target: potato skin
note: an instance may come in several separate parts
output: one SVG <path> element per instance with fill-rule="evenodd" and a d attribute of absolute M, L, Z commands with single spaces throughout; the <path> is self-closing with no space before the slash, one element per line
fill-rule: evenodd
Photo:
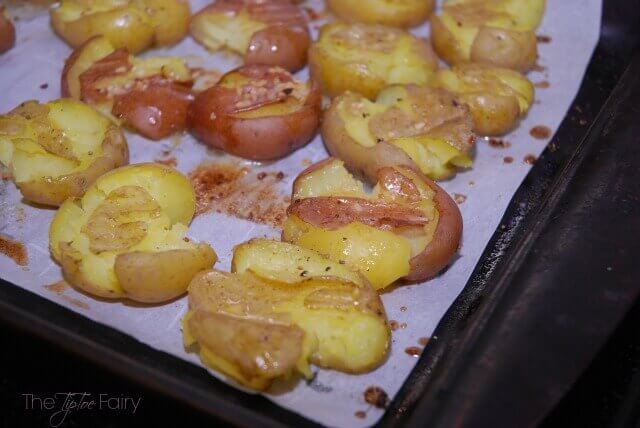
<path fill-rule="evenodd" d="M 456 94 L 457 98 L 469 107 L 474 120 L 474 132 L 481 135 L 502 135 L 515 128 L 520 118 L 526 115 L 533 101 L 535 92 L 533 84 L 522 74 L 514 70 L 477 63 L 469 63 L 455 66 L 450 69 L 438 70 L 430 86 L 448 90 Z"/>
<path fill-rule="evenodd" d="M 404 28 L 416 26 L 426 21 L 430 13 L 434 10 L 435 0 L 413 0 L 401 2 L 396 2 L 388 0 L 369 0 L 366 5 L 362 5 L 362 0 L 328 0 L 327 5 L 330 11 L 332 12 L 341 20 L 348 23 L 359 22 L 369 24 L 378 24 Z"/>
<path fill-rule="evenodd" d="M 318 40 L 313 43 L 309 50 L 309 75 L 321 85 L 322 91 L 333 98 L 346 91 L 358 92 L 370 99 L 374 99 L 382 88 L 391 84 L 405 84 L 414 83 L 422 86 L 429 82 L 438 66 L 438 60 L 428 42 L 401 30 L 383 26 L 358 24 L 347 25 L 338 23 L 324 25 L 321 29 Z M 384 43 L 378 52 L 372 49 L 374 43 L 363 42 L 363 46 L 349 48 L 349 53 L 341 58 L 337 53 L 336 47 L 330 39 L 336 35 L 347 34 L 352 31 L 371 36 L 374 41 L 378 35 L 381 39 L 385 35 L 395 38 L 398 42 L 391 43 L 395 49 L 402 44 L 406 45 L 406 51 L 398 54 L 400 59 L 393 61 L 394 53 L 387 52 L 390 47 Z M 397 68 L 397 76 L 387 75 L 388 71 L 383 72 L 377 69 L 378 61 L 392 61 L 392 68 Z M 360 56 L 374 51 L 375 55 Z"/>
<path fill-rule="evenodd" d="M 250 44 L 244 57 L 245 64 L 262 64 L 279 66 L 291 72 L 295 72 L 303 68 L 307 63 L 307 52 L 311 43 L 311 39 L 308 30 L 304 32 L 281 26 L 272 26 L 254 33 L 251 39 Z"/>
<path fill-rule="evenodd" d="M 472 45 L 470 60 L 473 62 L 486 63 L 494 65 L 524 72 L 529 70 L 534 66 L 537 59 L 537 41 L 534 31 L 516 31 L 505 29 L 486 27 L 481 27 Z"/>
<path fill-rule="evenodd" d="M 268 115 L 261 117 L 243 118 L 237 116 L 238 109 L 234 106 L 238 99 L 235 90 L 219 84 L 197 95 L 189 109 L 188 126 L 194 136 L 206 144 L 234 155 L 253 160 L 269 160 L 281 158 L 309 142 L 315 134 L 319 122 L 321 97 L 318 86 L 312 80 L 307 97 L 295 111 L 280 115 Z M 236 74 L 252 76 L 271 75 L 270 67 L 259 65 L 243 66 L 229 73 L 221 79 L 221 83 L 229 76 Z M 259 108 L 252 111 L 259 112 Z"/>
<path fill-rule="evenodd" d="M 425 184 L 435 191 L 434 202 L 439 214 L 438 224 L 432 239 L 422 252 L 410 259 L 410 273 L 402 280 L 415 282 L 433 278 L 449 264 L 452 258 L 458 250 L 461 241 L 463 229 L 463 223 L 461 214 L 457 205 L 447 192 L 423 174 L 416 171 L 416 174 L 420 175 Z"/>
<path fill-rule="evenodd" d="M 190 14 L 189 3 L 184 0 L 144 0 L 139 4 L 114 2 L 113 8 L 103 11 L 83 15 L 77 19 L 67 20 L 65 10 L 65 2 L 72 7 L 88 8 L 85 0 L 63 0 L 59 7 L 50 10 L 51 24 L 55 32 L 72 47 L 78 47 L 91 38 L 98 35 L 102 35 L 108 38 L 116 48 L 124 48 L 133 53 L 138 53 L 154 45 L 164 46 L 176 43 L 184 37 L 187 33 Z"/>
<path fill-rule="evenodd" d="M 188 109 L 193 99 L 192 91 L 186 86 L 168 82 L 151 82 L 145 90 L 135 90 L 116 98 L 111 112 L 138 133 L 150 139 L 158 140 L 182 131 L 186 128 Z"/>
<path fill-rule="evenodd" d="M 113 269 L 126 296 L 135 301 L 147 303 L 158 303 L 176 298 L 186 292 L 190 282 L 196 273 L 212 267 L 217 260 L 217 256 L 210 246 L 206 244 L 198 244 L 196 248 L 191 250 L 170 250 L 157 253 L 136 251 L 117 255 Z"/>
<path fill-rule="evenodd" d="M 119 127 L 112 125 L 108 128 L 102 146 L 103 154 L 99 157 L 85 170 L 58 177 L 45 177 L 40 180 L 18 183 L 17 185 L 25 199 L 39 204 L 55 206 L 61 205 L 68 198 L 82 196 L 91 185 L 102 175 L 114 169 L 127 164 L 129 160 L 129 151 L 124 135 Z"/>
<path fill-rule="evenodd" d="M 293 73 L 301 69 L 307 64 L 307 53 L 311 40 L 306 19 L 300 8 L 289 0 L 217 0 L 194 15 L 190 25 L 190 32 L 194 39 L 210 50 L 217 50 L 223 48 L 228 48 L 243 56 L 244 65 L 257 64 L 279 66 Z M 227 34 L 228 38 L 243 39 L 247 41 L 246 46 L 238 46 L 239 42 L 233 46 L 217 46 L 220 42 L 209 41 L 208 26 L 217 26 L 216 22 L 210 22 L 210 18 L 223 16 L 225 21 L 232 21 L 241 14 L 245 14 L 256 26 L 253 33 L 249 34 L 253 30 L 244 24 L 240 31 L 246 31 L 247 34 Z"/>
<path fill-rule="evenodd" d="M 15 28 L 12 22 L 6 14 L 4 7 L 0 7 L 0 54 L 1 54 L 9 50 L 14 46 L 16 34 L 15 33 Z"/>

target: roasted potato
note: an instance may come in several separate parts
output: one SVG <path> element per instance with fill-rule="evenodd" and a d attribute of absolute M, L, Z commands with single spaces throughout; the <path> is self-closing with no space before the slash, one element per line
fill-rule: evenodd
<path fill-rule="evenodd" d="M 467 62 L 487 63 L 499 67 L 508 68 L 524 72 L 528 70 L 534 65 L 537 58 L 537 45 L 535 31 L 544 14 L 545 0 L 445 0 L 440 14 L 431 17 L 431 35 L 434 48 L 438 55 L 450 64 L 457 64 Z"/>
<path fill-rule="evenodd" d="M 282 236 L 284 240 L 316 251 L 332 260 L 358 270 L 376 289 L 383 289 L 397 280 L 420 281 L 433 277 L 449 263 L 458 248 L 462 231 L 462 220 L 458 207 L 445 191 L 416 170 L 403 165 L 385 166 L 378 169 L 376 185 L 371 192 L 365 192 L 362 183 L 353 178 L 346 170 L 342 161 L 331 158 L 311 166 L 297 177 L 293 186 L 292 203 L 288 209 Z"/>
<path fill-rule="evenodd" d="M 360 93 L 368 98 L 373 99 L 383 87 L 393 84 L 403 84 L 414 83 L 422 86 L 429 82 L 438 66 L 438 61 L 428 42 L 402 30 L 378 25 L 332 23 L 322 27 L 317 41 L 313 43 L 309 51 L 309 64 L 311 76 L 320 83 L 322 88 L 329 96 L 334 97 L 348 90 Z"/>
<path fill-rule="evenodd" d="M 99 36 L 89 40 L 74 51 L 66 61 L 61 78 L 61 90 L 63 96 L 81 100 L 93 105 L 107 115 L 112 116 L 126 126 L 146 137 L 158 140 L 183 130 L 186 126 L 187 109 L 194 97 L 191 89 L 193 82 L 193 72 L 182 59 L 175 57 L 158 57 L 136 58 L 124 49 L 115 49 L 112 43 L 105 37 Z"/>
<path fill-rule="evenodd" d="M 4 7 L 0 5 L 0 54 L 1 54 L 11 49 L 15 43 L 15 28 Z"/>
<path fill-rule="evenodd" d="M 59 209 L 50 225 L 49 244 L 52 257 L 61 265 L 65 279 L 71 284 L 90 294 L 104 298 L 126 298 L 143 303 L 158 303 L 172 299 L 186 292 L 189 283 L 197 272 L 211 268 L 217 259 L 216 254 L 207 243 L 196 244 L 184 237 L 195 210 L 195 194 L 188 179 L 172 168 L 158 164 L 137 164 L 116 169 L 102 176 L 90 187 L 82 198 L 68 199 Z"/>
<path fill-rule="evenodd" d="M 447 90 L 426 88 L 413 85 L 394 85 L 386 88 L 380 92 L 375 102 L 370 101 L 359 94 L 348 92 L 334 99 L 324 116 L 321 131 L 324 142 L 330 154 L 343 160 L 350 169 L 365 177 L 374 184 L 377 180 L 379 167 L 398 165 L 417 165 L 422 172 L 434 179 L 444 179 L 454 174 L 458 168 L 468 168 L 472 166 L 471 153 L 475 139 L 472 130 L 472 118 L 468 108 Z"/>
<path fill-rule="evenodd" d="M 315 134 L 319 122 L 321 96 L 317 85 L 312 81 L 306 83 L 297 81 L 283 68 L 260 65 L 250 65 L 241 67 L 224 75 L 217 85 L 198 94 L 189 108 L 188 125 L 193 135 L 206 144 L 234 155 L 253 160 L 268 160 L 282 157 L 299 148 L 311 140 Z"/>
<path fill-rule="evenodd" d="M 194 39 L 211 51 L 228 50 L 243 56 L 244 63 L 279 66 L 293 72 L 303 68 L 307 61 L 307 51 L 311 40 L 306 19 L 300 8 L 288 0 L 217 0 L 193 16 L 190 26 L 190 32 Z"/>
<path fill-rule="evenodd" d="M 288 243 L 258 239 L 240 245 L 234 250 L 232 274 L 215 270 L 199 273 L 189 285 L 189 310 L 183 321 L 184 342 L 187 348 L 196 350 L 206 365 L 223 373 L 250 388 L 261 390 L 267 389 L 273 381 L 298 374 L 311 377 L 309 362 L 322 367 L 352 373 L 360 373 L 374 369 L 384 361 L 390 346 L 390 333 L 381 299 L 363 278 L 339 264 L 326 259 L 314 252 Z"/>
<path fill-rule="evenodd" d="M 116 49 L 123 48 L 135 54 L 153 46 L 165 46 L 177 43 L 187 34 L 190 16 L 190 12 L 188 0 L 60 0 L 59 5 L 50 10 L 51 24 L 56 33 L 72 47 L 78 47 L 93 37 L 101 35 L 107 38 Z"/>
<path fill-rule="evenodd" d="M 420 24 L 427 20 L 434 7 L 435 0 L 405 0 L 401 1 L 393 0 L 327 0 L 327 5 L 330 11 L 334 13 L 341 21 L 352 23 L 378 24 L 396 27 L 412 27 Z"/>
<path fill-rule="evenodd" d="M 47 205 L 60 205 L 68 198 L 82 196 L 90 185 L 101 175 L 128 162 L 128 145 L 121 130 L 93 108 L 75 100 L 62 99 L 43 104 L 34 101 L 27 101 L 5 115 L 0 116 L 0 163 L 9 168 L 10 173 L 24 200 Z"/>
<path fill-rule="evenodd" d="M 482 64 L 469 63 L 455 66 L 451 69 L 442 69 L 437 72 L 432 82 L 432 86 L 446 89 L 456 94 L 457 98 L 468 106 L 473 117 L 475 133 L 483 135 L 499 135 L 507 133 L 516 126 L 520 118 L 526 115 L 534 99 L 534 85 L 522 74 L 513 70 Z"/>

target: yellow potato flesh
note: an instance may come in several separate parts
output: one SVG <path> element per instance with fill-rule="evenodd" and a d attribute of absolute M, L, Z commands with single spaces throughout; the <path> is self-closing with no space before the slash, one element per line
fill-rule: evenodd
<path fill-rule="evenodd" d="M 243 55 L 249 46 L 253 34 L 267 27 L 266 23 L 251 19 L 246 11 L 243 10 L 236 15 L 232 15 L 224 13 L 201 13 L 194 17 L 191 24 L 191 30 L 193 37 L 211 51 L 216 51 L 224 49 L 228 49 L 236 53 Z"/>
<path fill-rule="evenodd" d="M 314 250 L 334 260 L 357 268 L 367 279 L 375 289 L 383 288 L 409 273 L 410 267 L 409 263 L 411 250 L 408 240 L 388 231 L 379 230 L 370 226 L 355 222 L 335 230 L 326 230 L 303 221 L 296 216 L 289 216 L 284 224 L 283 235 L 284 239 L 297 245 Z"/>
<path fill-rule="evenodd" d="M 102 154 L 102 145 L 106 131 L 110 124 L 109 120 L 87 105 L 68 99 L 61 99 L 41 106 L 35 102 L 26 102 L 17 112 L 0 117 L 0 162 L 11 168 L 14 180 L 18 183 L 44 179 L 48 177 L 55 178 L 86 169 Z"/>
<path fill-rule="evenodd" d="M 516 96 L 521 116 L 529 110 L 534 98 L 534 86 L 523 74 L 509 69 L 470 64 L 450 69 L 438 70 L 431 85 L 446 89 L 454 93 L 464 95 L 473 95 L 485 92 L 495 95 L 504 96 Z"/>
<path fill-rule="evenodd" d="M 130 52 L 135 54 L 149 47 L 154 43 L 161 46 L 176 43 L 186 35 L 190 13 L 188 2 L 179 0 L 62 0 L 58 7 L 53 8 L 50 13 L 52 26 L 57 33 L 72 46 L 77 47 L 92 37 L 102 35 L 110 40 L 115 48 L 125 48 Z"/>
<path fill-rule="evenodd" d="M 386 355 L 389 345 L 389 331 L 380 300 L 370 288 L 335 279 L 321 278 L 301 278 L 297 283 L 263 279 L 253 274 L 255 266 L 248 262 L 245 273 L 231 274 L 212 270 L 195 278 L 189 289 L 190 310 L 183 322 L 184 341 L 187 346 L 198 344 L 200 356 L 206 364 L 253 388 L 264 389 L 276 378 L 286 378 L 296 372 L 310 378 L 309 362 L 328 368 L 357 373 L 369 370 L 380 364 Z M 264 247 L 250 244 L 248 251 L 262 251 Z M 314 268 L 303 260 L 301 265 L 310 271 Z M 219 336 L 229 336 L 228 340 L 219 340 Z M 294 272 L 284 272 L 286 277 Z"/>
<path fill-rule="evenodd" d="M 381 289 L 408 274 L 410 267 L 409 262 L 412 257 L 420 253 L 432 239 L 438 222 L 438 212 L 432 200 L 435 192 L 420 181 L 414 179 L 413 182 L 417 184 L 423 198 L 414 206 L 421 210 L 429 220 L 420 233 L 414 232 L 405 234 L 382 230 L 358 222 L 354 222 L 334 230 L 328 230 L 306 222 L 294 215 L 288 216 L 283 229 L 283 238 L 287 241 L 303 247 L 311 249 L 335 261 L 355 268 L 370 282 L 375 289 Z M 303 199 L 308 197 L 329 196 L 353 197 L 402 203 L 377 184 L 370 193 L 364 191 L 362 184 L 347 172 L 341 160 L 333 161 L 297 180 L 294 186 L 293 199 Z"/>
<path fill-rule="evenodd" d="M 194 214 L 195 202 L 191 186 L 186 178 L 171 168 L 154 164 L 140 164 L 117 169 L 100 177 L 81 199 L 69 199 L 60 208 L 54 217 L 50 228 L 49 243 L 53 257 L 63 265 L 63 271 L 88 292 L 106 297 L 138 296 L 140 301 L 158 301 L 151 291 L 140 292 L 136 289 L 129 293 L 122 288 L 114 267 L 118 255 L 137 252 L 154 253 L 176 250 L 196 250 L 197 245 L 184 239 L 188 224 Z M 205 269 L 215 262 L 215 254 L 197 258 Z M 131 277 L 129 266 L 141 262 L 135 259 L 123 261 L 122 272 Z M 159 289 L 160 295 L 166 295 L 167 290 Z M 189 279 L 183 281 L 184 293 Z M 147 288 L 147 284 L 143 284 L 141 279 L 140 287 Z M 176 269 L 187 268 L 177 265 Z M 166 287 L 173 285 L 168 281 Z"/>
<path fill-rule="evenodd" d="M 70 96 L 75 99 L 81 99 L 81 90 L 79 76 L 88 69 L 97 61 L 107 56 L 116 50 L 106 37 L 97 37 L 87 43 L 83 49 L 73 65 L 69 70 L 66 77 Z"/>
<path fill-rule="evenodd" d="M 374 98 L 380 89 L 385 85 L 414 83 L 422 86 L 428 83 L 437 67 L 435 60 L 424 52 L 419 40 L 407 32 L 382 26 L 371 26 L 359 24 L 347 25 L 338 23 L 325 25 L 321 30 L 319 38 L 314 48 L 321 64 L 320 76 L 318 77 L 330 94 L 335 95 L 346 90 L 352 90 L 361 93 L 369 98 Z"/>
<path fill-rule="evenodd" d="M 287 243 L 263 239 L 255 239 L 235 247 L 232 262 L 232 272 L 237 273 L 250 272 L 265 279 L 289 283 L 298 283 L 306 278 L 319 276 L 339 278 L 362 286 L 362 281 L 358 274 L 342 265 L 325 258 L 318 253 L 299 246 Z"/>
<path fill-rule="evenodd" d="M 472 161 L 468 154 L 464 153 L 443 139 L 431 137 L 427 134 L 408 137 L 390 138 L 374 135 L 370 126 L 372 118 L 393 108 L 399 109 L 406 114 L 410 121 L 417 123 L 423 120 L 417 114 L 405 89 L 400 86 L 391 86 L 381 91 L 374 103 L 362 97 L 350 98 L 343 98 L 338 106 L 338 113 L 344 124 L 345 131 L 353 141 L 365 147 L 374 147 L 379 141 L 385 141 L 403 150 L 420 168 L 422 172 L 434 179 L 444 179 L 453 175 L 457 168 L 468 168 L 472 167 Z"/>
<path fill-rule="evenodd" d="M 539 24 L 544 13 L 545 0 L 522 1 L 518 0 L 446 0 L 443 6 L 443 10 L 439 18 L 443 24 L 457 40 L 461 51 L 465 59 L 470 57 L 472 46 L 480 27 L 485 26 L 525 32 L 535 30 Z"/>

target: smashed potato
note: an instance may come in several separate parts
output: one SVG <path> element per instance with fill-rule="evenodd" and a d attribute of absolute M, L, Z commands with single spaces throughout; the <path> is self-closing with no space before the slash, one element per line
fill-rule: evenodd
<path fill-rule="evenodd" d="M 184 236 L 195 211 L 195 194 L 188 179 L 172 168 L 158 164 L 138 164 L 116 169 L 102 176 L 90 187 L 82 198 L 68 199 L 59 209 L 50 226 L 49 245 L 52 256 L 61 265 L 66 281 L 90 294 L 104 298 L 127 298 L 138 302 L 155 303 L 170 300 L 186 292 L 189 283 L 196 273 L 212 267 L 218 257 L 208 244 L 191 242 Z"/>
<path fill-rule="evenodd" d="M 534 65 L 537 58 L 537 43 L 535 33 L 544 13 L 545 0 L 445 0 L 440 14 L 432 16 L 431 25 L 432 43 L 438 55 L 450 64 L 457 64 L 466 62 L 487 63 L 495 66 L 508 68 L 525 72 Z"/>
<path fill-rule="evenodd" d="M 244 63 L 279 66 L 293 72 L 303 68 L 307 61 L 307 51 L 311 40 L 306 19 L 300 8 L 288 0 L 217 0 L 193 16 L 190 26 L 190 32 L 194 39 L 211 51 L 228 50 L 243 56 Z"/>
<path fill-rule="evenodd" d="M 474 122 L 474 132 L 483 135 L 498 135 L 505 134 L 516 126 L 520 118 L 526 115 L 534 99 L 534 85 L 522 74 L 513 70 L 486 65 L 469 63 L 455 66 L 451 69 L 442 69 L 437 72 L 432 82 L 432 86 L 446 89 L 456 94 L 457 98 L 469 106 Z"/>
<path fill-rule="evenodd" d="M 75 100 L 62 99 L 43 104 L 34 101 L 27 101 L 5 115 L 0 116 L 0 163 L 9 168 L 10 174 L 25 200 L 46 205 L 61 205 L 67 198 L 82 196 L 90 185 L 101 175 L 128 162 L 128 146 L 121 130 L 93 108 Z"/>
<path fill-rule="evenodd" d="M 258 239 L 239 245 L 234 251 L 232 274 L 215 270 L 199 273 L 189 285 L 189 310 L 183 321 L 184 346 L 196 350 L 206 365 L 227 375 L 244 385 L 257 390 L 267 389 L 274 380 L 289 378 L 297 374 L 311 378 L 310 363 L 323 367 L 351 373 L 360 373 L 372 370 L 385 360 L 390 346 L 390 332 L 381 299 L 364 279 L 341 265 L 326 259 L 314 252 L 288 243 Z"/>
<path fill-rule="evenodd" d="M 433 277 L 450 262 L 458 247 L 462 231 L 462 220 L 458 207 L 445 191 L 421 174 L 406 166 L 385 166 L 378 169 L 376 185 L 371 192 L 366 192 L 362 183 L 356 180 L 347 172 L 342 161 L 331 158 L 310 167 L 299 175 L 293 185 L 292 203 L 288 209 L 282 236 L 284 240 L 316 251 L 339 263 L 356 269 L 377 289 L 383 289 L 397 280 L 420 281 Z"/>
<path fill-rule="evenodd" d="M 14 46 L 15 42 L 15 28 L 4 7 L 0 6 L 0 54 L 1 54 L 9 50 Z"/>
<path fill-rule="evenodd" d="M 56 33 L 72 47 L 78 47 L 93 37 L 101 34 L 108 39 L 116 49 L 123 48 L 135 54 L 153 46 L 167 46 L 177 43 L 187 34 L 190 16 L 189 0 L 61 0 L 58 6 L 50 10 L 51 24 Z"/>
<path fill-rule="evenodd" d="M 61 81 L 62 95 L 83 101 L 93 105 L 104 113 L 116 118 L 124 124 L 147 138 L 156 139 L 164 138 L 185 128 L 188 107 L 193 99 L 191 88 L 193 81 L 192 72 L 181 58 L 173 57 L 158 57 L 136 58 L 124 49 L 117 49 L 107 38 L 99 36 L 91 39 L 74 51 L 66 61 L 63 69 Z"/>
<path fill-rule="evenodd" d="M 405 0 L 401 1 L 393 0 L 327 0 L 327 5 L 330 11 L 334 13 L 340 20 L 351 23 L 355 22 L 386 25 L 394 27 L 412 27 L 420 24 L 427 20 L 428 16 L 433 11 L 435 0 Z"/>
<path fill-rule="evenodd" d="M 373 183 L 377 181 L 379 167 L 416 164 L 422 172 L 434 179 L 443 179 L 452 176 L 458 168 L 468 168 L 472 166 L 471 152 L 475 139 L 472 132 L 472 118 L 467 107 L 449 92 L 441 89 L 431 89 L 414 85 L 385 87 L 373 103 L 359 94 L 348 92 L 334 99 L 324 116 L 321 131 L 324 142 L 330 154 L 343 160 L 350 169 L 364 176 Z"/>
<path fill-rule="evenodd" d="M 282 68 L 263 65 L 247 65 L 232 71 L 223 76 L 217 85 L 199 94 L 189 108 L 188 125 L 193 135 L 206 144 L 234 155 L 253 160 L 268 160 L 280 158 L 301 147 L 312 139 L 318 126 L 321 107 L 321 98 L 319 89 L 315 82 L 302 82 L 295 80 L 291 74 Z"/>
<path fill-rule="evenodd" d="M 393 84 L 403 84 L 414 83 L 422 86 L 429 82 L 438 66 L 438 61 L 427 41 L 418 38 L 405 31 L 378 25 L 332 23 L 322 27 L 317 41 L 313 43 L 309 51 L 309 63 L 311 76 L 321 84 L 323 90 L 332 97 L 336 96 L 348 90 L 360 93 L 368 98 L 373 99 L 383 87 Z"/>

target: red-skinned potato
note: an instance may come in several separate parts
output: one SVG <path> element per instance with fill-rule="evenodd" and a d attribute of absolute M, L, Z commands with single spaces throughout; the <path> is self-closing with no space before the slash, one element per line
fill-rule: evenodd
<path fill-rule="evenodd" d="M 432 179 L 445 179 L 455 174 L 458 168 L 468 168 L 472 166 L 471 154 L 475 139 L 472 131 L 473 121 L 468 107 L 447 90 L 434 89 L 413 85 L 393 85 L 382 90 L 373 103 L 358 93 L 347 92 L 333 99 L 323 118 L 321 131 L 324 142 L 330 154 L 343 160 L 350 170 L 364 176 L 372 183 L 376 182 L 379 167 L 399 164 L 414 165 Z"/>
<path fill-rule="evenodd" d="M 187 108 L 193 99 L 192 89 L 194 72 L 187 67 L 182 59 L 174 57 L 151 57 L 140 59 L 131 55 L 124 49 L 115 49 L 108 39 L 99 36 L 89 40 L 74 51 L 64 64 L 61 80 L 62 95 L 87 102 L 95 106 L 107 115 L 112 115 L 133 130 L 150 139 L 160 139 L 183 130 L 186 125 Z"/>
<path fill-rule="evenodd" d="M 294 80 L 290 73 L 281 68 L 262 65 L 251 65 L 241 67 L 224 75 L 218 84 L 211 88 L 198 94 L 189 109 L 188 124 L 190 131 L 194 136 L 206 144 L 234 155 L 253 160 L 268 160 L 280 158 L 301 147 L 312 139 L 318 126 L 321 107 L 321 98 L 318 86 L 312 81 L 305 83 Z"/>
<path fill-rule="evenodd" d="M 259 64 L 279 66 L 293 72 L 303 68 L 307 61 L 307 50 L 311 41 L 307 23 L 303 11 L 289 0 L 218 0 L 195 14 L 191 21 L 190 32 L 194 39 L 212 51 L 227 49 L 243 56 L 244 64 Z"/>
<path fill-rule="evenodd" d="M 449 263 L 458 249 L 462 232 L 462 219 L 458 207 L 448 194 L 424 175 L 410 167 L 401 165 L 380 167 L 378 171 L 376 185 L 371 192 L 366 192 L 362 183 L 354 179 L 345 169 L 342 162 L 333 157 L 311 166 L 299 175 L 293 185 L 292 203 L 288 210 L 288 215 L 283 231 L 283 240 L 317 251 L 330 259 L 357 269 L 377 289 L 382 289 L 400 279 L 407 281 L 421 281 L 433 277 Z"/>
<path fill-rule="evenodd" d="M 0 7 L 0 54 L 1 54 L 11 49 L 15 43 L 15 29 L 13 24 L 6 12 L 4 7 Z"/>

